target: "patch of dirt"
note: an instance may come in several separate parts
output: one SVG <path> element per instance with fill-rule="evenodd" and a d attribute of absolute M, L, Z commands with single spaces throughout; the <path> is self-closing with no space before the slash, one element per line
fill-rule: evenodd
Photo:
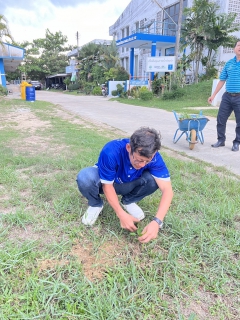
<path fill-rule="evenodd" d="M 69 264 L 69 261 L 67 260 L 57 260 L 45 259 L 47 260 L 40 261 L 39 266 L 39 271 L 41 272 L 46 270 L 50 270 L 54 269 L 59 266 L 64 266 Z"/>
<path fill-rule="evenodd" d="M 44 232 L 35 231 L 33 225 L 26 225 L 24 228 L 20 227 L 14 227 L 14 228 L 9 234 L 8 239 L 14 241 L 18 240 L 19 241 L 30 241 L 28 240 L 35 241 L 40 241 L 42 245 L 57 241 L 56 240 L 54 236 L 54 235 L 47 233 L 49 234 L 45 234 Z"/>
<path fill-rule="evenodd" d="M 89 242 L 83 243 L 78 242 L 73 245 L 69 255 L 75 258 L 80 265 L 81 263 L 83 273 L 90 281 L 99 280 L 103 278 L 106 271 L 109 267 L 116 265 L 118 261 L 122 258 L 122 253 L 124 246 L 125 248 L 126 243 L 115 240 L 111 241 L 106 241 L 96 249 L 94 248 L 93 244 Z M 54 260 L 48 259 L 40 262 L 39 265 L 39 270 L 42 271 L 50 269 L 54 269 L 58 266 L 66 265 L 70 261 L 66 259 L 60 260 Z"/>
<path fill-rule="evenodd" d="M 2 122 L 2 124 L 5 123 L 5 125 L 0 127 L 0 129 L 2 129 L 6 127 L 13 127 L 17 130 L 26 131 L 33 133 L 37 130 L 41 129 L 45 130 L 44 129 L 51 126 L 50 122 L 48 121 L 43 121 L 33 114 L 30 109 L 26 108 L 17 108 L 1 116 Z"/>
<path fill-rule="evenodd" d="M 208 320 L 239 320 L 239 314 L 237 308 L 239 302 L 236 297 L 234 302 L 230 296 L 217 294 L 210 292 L 205 291 L 200 288 L 192 297 L 182 298 L 179 304 L 179 309 L 181 316 L 185 319 Z M 165 294 L 161 295 L 161 299 L 169 303 L 169 307 L 171 308 L 173 298 Z"/>
<path fill-rule="evenodd" d="M 18 169 L 16 170 L 20 178 L 24 180 L 25 179 L 30 179 L 31 176 L 37 177 L 37 176 L 49 178 L 55 176 L 59 173 L 62 173 L 62 170 L 54 170 L 51 168 L 50 170 L 46 165 L 45 167 L 41 166 L 31 166 L 31 167 L 20 169 Z"/>
<path fill-rule="evenodd" d="M 0 185 L 0 214 L 7 214 L 11 212 L 12 210 L 11 208 L 7 207 L 7 209 L 4 205 L 4 201 L 5 202 L 9 201 L 11 197 L 9 193 L 4 187 L 5 186 Z"/>
<path fill-rule="evenodd" d="M 43 137 L 36 135 L 32 135 L 21 139 L 21 145 L 20 143 L 16 141 L 16 145 L 14 146 L 14 150 L 16 154 L 22 153 L 26 153 L 34 155 L 34 154 L 45 153 L 53 153 L 57 155 L 60 155 L 67 154 L 69 147 L 65 145 L 61 144 L 57 144 L 51 145 L 51 138 L 49 137 Z"/>

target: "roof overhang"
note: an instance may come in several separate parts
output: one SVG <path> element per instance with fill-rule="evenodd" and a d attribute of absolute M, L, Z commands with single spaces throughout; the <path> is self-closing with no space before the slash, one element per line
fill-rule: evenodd
<path fill-rule="evenodd" d="M 116 41 L 117 48 L 118 47 L 134 48 L 145 49 L 149 49 L 152 47 L 152 43 L 156 43 L 156 48 L 159 49 L 163 47 L 171 46 L 175 45 L 176 40 L 176 36 L 169 36 L 152 34 L 136 33 L 129 36 Z"/>
<path fill-rule="evenodd" d="M 5 43 L 4 42 L 1 46 L 0 44 L 0 58 L 4 59 L 3 60 L 5 72 L 11 72 L 15 71 L 22 61 L 23 61 L 24 57 L 25 49 L 9 44 Z"/>
<path fill-rule="evenodd" d="M 4 59 L 4 68 L 5 72 L 14 72 L 21 63 L 22 61 L 22 59 L 19 60 L 15 59 Z"/>
<path fill-rule="evenodd" d="M 65 77 L 68 75 L 65 73 L 61 74 L 58 74 L 54 75 L 46 76 L 46 78 L 50 78 L 61 77 Z"/>

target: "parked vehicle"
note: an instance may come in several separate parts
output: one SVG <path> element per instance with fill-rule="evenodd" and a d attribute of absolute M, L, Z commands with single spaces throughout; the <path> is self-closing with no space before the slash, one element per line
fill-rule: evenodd
<path fill-rule="evenodd" d="M 28 83 L 33 84 L 31 85 L 35 87 L 35 90 L 41 90 L 42 88 L 42 84 L 38 81 L 31 81 Z"/>
<path fill-rule="evenodd" d="M 101 89 L 103 97 L 107 97 L 108 93 L 108 90 L 106 86 L 102 86 L 102 89 Z"/>
<path fill-rule="evenodd" d="M 57 83 L 55 84 L 56 83 L 52 83 L 50 84 L 49 84 L 46 90 L 54 89 L 61 90 L 66 90 L 66 84 L 61 84 Z"/>

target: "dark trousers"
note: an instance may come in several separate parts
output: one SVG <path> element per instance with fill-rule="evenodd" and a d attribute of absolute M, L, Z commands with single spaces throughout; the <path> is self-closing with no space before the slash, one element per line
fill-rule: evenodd
<path fill-rule="evenodd" d="M 217 130 L 218 140 L 224 142 L 226 139 L 226 124 L 228 119 L 232 112 L 233 111 L 235 115 L 236 119 L 236 136 L 234 142 L 240 143 L 240 95 L 234 96 L 232 96 L 226 92 L 222 95 L 222 100 L 219 109 L 217 119 Z"/>
<path fill-rule="evenodd" d="M 130 204 L 139 201 L 145 197 L 153 193 L 158 189 L 158 185 L 152 175 L 148 171 L 144 171 L 141 177 L 131 182 L 119 184 L 114 183 L 113 185 L 115 190 L 118 195 L 122 195 L 121 203 L 125 204 Z M 99 207 L 103 205 L 103 201 L 100 196 L 103 192 L 102 186 L 98 172 L 98 168 L 94 167 L 88 167 L 82 169 L 77 176 L 77 183 L 79 190 L 84 197 L 88 200 L 88 205 L 94 207 Z"/>

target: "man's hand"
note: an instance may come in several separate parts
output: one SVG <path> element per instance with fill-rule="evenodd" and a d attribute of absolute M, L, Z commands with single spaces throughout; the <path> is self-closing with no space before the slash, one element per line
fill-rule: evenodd
<path fill-rule="evenodd" d="M 123 229 L 126 229 L 132 232 L 135 232 L 137 229 L 136 224 L 135 226 L 134 221 L 135 223 L 140 221 L 140 220 L 136 218 L 125 212 L 125 214 L 120 216 L 122 217 L 120 218 L 119 216 L 120 222 L 120 224 Z"/>
<path fill-rule="evenodd" d="M 159 229 L 159 225 L 154 221 L 152 221 L 143 229 L 142 236 L 137 239 L 142 243 L 147 243 L 153 239 L 157 238 Z"/>
<path fill-rule="evenodd" d="M 214 97 L 210 96 L 208 99 L 208 103 L 211 104 L 214 99 Z"/>
<path fill-rule="evenodd" d="M 210 96 L 208 99 L 208 103 L 211 104 L 212 104 L 213 100 L 214 100 L 215 96 Z"/>

